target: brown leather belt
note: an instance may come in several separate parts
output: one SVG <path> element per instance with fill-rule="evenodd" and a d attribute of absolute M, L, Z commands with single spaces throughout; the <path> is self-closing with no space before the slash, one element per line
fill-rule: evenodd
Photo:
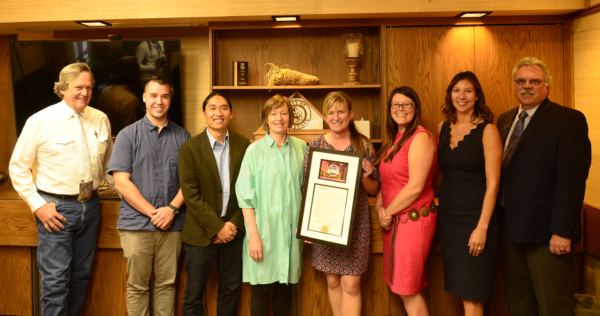
<path fill-rule="evenodd" d="M 65 199 L 63 200 L 77 199 L 79 195 L 68 195 L 56 194 L 40 190 L 37 191 L 39 192 L 49 196 L 62 200 Z M 91 195 L 96 194 L 97 194 L 97 190 L 94 190 Z"/>
<path fill-rule="evenodd" d="M 394 266 L 395 258 L 395 245 L 397 229 L 398 223 L 407 223 L 409 219 L 412 221 L 417 221 L 421 217 L 427 217 L 430 213 L 434 214 L 437 213 L 437 207 L 434 201 L 432 201 L 429 206 L 423 206 L 420 210 L 412 209 L 407 212 L 402 213 L 392 219 L 392 230 L 391 252 L 390 261 L 389 278 L 389 282 L 393 285 Z M 404 214 L 406 214 L 406 218 L 403 222 L 400 217 Z"/>

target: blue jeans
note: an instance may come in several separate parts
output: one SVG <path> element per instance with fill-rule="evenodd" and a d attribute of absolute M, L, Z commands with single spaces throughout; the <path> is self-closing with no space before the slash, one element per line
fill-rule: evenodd
<path fill-rule="evenodd" d="M 230 243 L 220 244 L 216 244 L 212 243 L 205 247 L 200 247 L 189 245 L 185 243 L 183 244 L 185 251 L 185 266 L 188 275 L 183 304 L 182 313 L 185 316 L 205 316 L 203 299 L 215 255 L 217 255 L 218 281 L 217 316 L 234 316 L 236 312 L 237 303 L 239 296 L 238 288 L 242 279 L 242 261 L 243 235 L 235 238 Z"/>
<path fill-rule="evenodd" d="M 38 235 L 37 262 L 41 278 L 41 307 L 43 316 L 74 316 L 78 315 L 85 299 L 85 288 L 91 276 L 91 267 L 96 245 L 99 216 L 99 199 L 97 194 L 93 194 L 92 198 L 86 202 L 79 202 L 75 199 L 68 200 L 55 198 L 40 192 L 41 196 L 49 203 L 56 203 L 56 211 L 67 219 L 67 223 L 61 222 L 65 228 L 59 231 L 48 232 L 36 216 Z"/>

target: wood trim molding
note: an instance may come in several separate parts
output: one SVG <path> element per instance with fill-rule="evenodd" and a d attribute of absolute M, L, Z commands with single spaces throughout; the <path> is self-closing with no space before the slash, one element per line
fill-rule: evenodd
<path fill-rule="evenodd" d="M 570 15 L 569 18 L 573 20 L 579 18 L 595 13 L 599 11 L 600 11 L 600 3 L 598 3 L 592 6 L 589 6 L 589 2 L 586 3 L 586 8 L 582 10 L 580 10 Z"/>
<path fill-rule="evenodd" d="M 303 20 L 295 22 L 284 22 L 262 21 L 234 22 L 210 22 L 209 26 L 211 30 L 247 29 L 265 29 L 288 28 L 306 28 L 341 27 L 353 27 L 376 26 L 380 26 L 384 20 L 380 19 L 338 19 L 340 20 L 333 19 L 329 20 Z"/>
<path fill-rule="evenodd" d="M 565 23 L 569 21 L 569 15 L 551 16 L 491 16 L 475 19 L 463 19 L 452 17 L 424 17 L 402 18 L 374 19 L 347 19 L 307 20 L 295 22 L 250 21 L 248 22 L 210 22 L 209 26 L 211 30 L 245 29 L 263 29 L 280 28 L 343 27 L 388 26 L 413 26 L 468 25 L 529 24 L 546 24 Z"/>
<path fill-rule="evenodd" d="M 79 39 L 83 40 L 88 39 L 95 39 L 108 40 L 108 35 L 121 35 L 123 39 L 130 39 L 167 37 L 188 36 L 208 35 L 208 27 L 158 27 L 142 28 L 133 27 L 131 28 L 114 28 L 65 30 L 60 30 L 54 31 L 54 39 Z"/>

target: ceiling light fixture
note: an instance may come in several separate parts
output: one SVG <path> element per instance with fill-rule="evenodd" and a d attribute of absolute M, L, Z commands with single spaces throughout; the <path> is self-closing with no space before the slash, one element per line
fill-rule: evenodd
<path fill-rule="evenodd" d="M 112 26 L 112 24 L 102 21 L 75 21 L 76 23 L 89 27 L 101 27 Z"/>
<path fill-rule="evenodd" d="M 492 13 L 493 12 L 464 12 L 456 16 L 458 18 L 481 18 L 486 16 Z"/>
<path fill-rule="evenodd" d="M 272 16 L 273 21 L 278 22 L 290 22 L 299 21 L 301 17 L 297 16 Z"/>

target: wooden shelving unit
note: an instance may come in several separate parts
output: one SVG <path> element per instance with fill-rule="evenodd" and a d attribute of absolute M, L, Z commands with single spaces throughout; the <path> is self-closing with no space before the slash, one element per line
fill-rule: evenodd
<path fill-rule="evenodd" d="M 295 85 L 277 86 L 212 86 L 213 90 L 277 90 L 303 90 L 326 89 L 342 90 L 347 89 L 379 89 L 383 86 L 380 84 L 369 84 L 367 85 L 311 85 L 299 86 Z"/>
<path fill-rule="evenodd" d="M 383 95 L 382 78 L 382 27 L 378 25 L 350 26 L 342 25 L 320 24 L 312 23 L 292 28 L 280 28 L 280 24 L 262 22 L 239 24 L 219 24 L 211 27 L 209 32 L 211 49 L 211 86 L 213 91 L 221 91 L 230 98 L 234 112 L 230 127 L 232 131 L 239 133 L 254 140 L 254 133 L 260 125 L 260 118 L 263 105 L 272 95 L 279 94 L 289 97 L 297 90 L 321 112 L 325 96 L 332 91 L 343 91 L 349 95 L 352 101 L 355 120 L 370 120 L 372 127 L 372 142 L 381 143 L 383 123 L 382 114 Z M 320 79 L 319 85 L 303 86 L 266 86 L 263 79 L 268 70 L 267 62 L 280 66 L 289 65 L 290 69 L 316 76 Z M 358 79 L 363 85 L 344 85 L 348 80 L 349 69 L 344 57 L 345 33 L 363 33 L 363 52 L 358 70 Z M 248 61 L 248 86 L 233 86 L 232 61 Z M 326 122 L 324 128 L 328 128 Z"/>

